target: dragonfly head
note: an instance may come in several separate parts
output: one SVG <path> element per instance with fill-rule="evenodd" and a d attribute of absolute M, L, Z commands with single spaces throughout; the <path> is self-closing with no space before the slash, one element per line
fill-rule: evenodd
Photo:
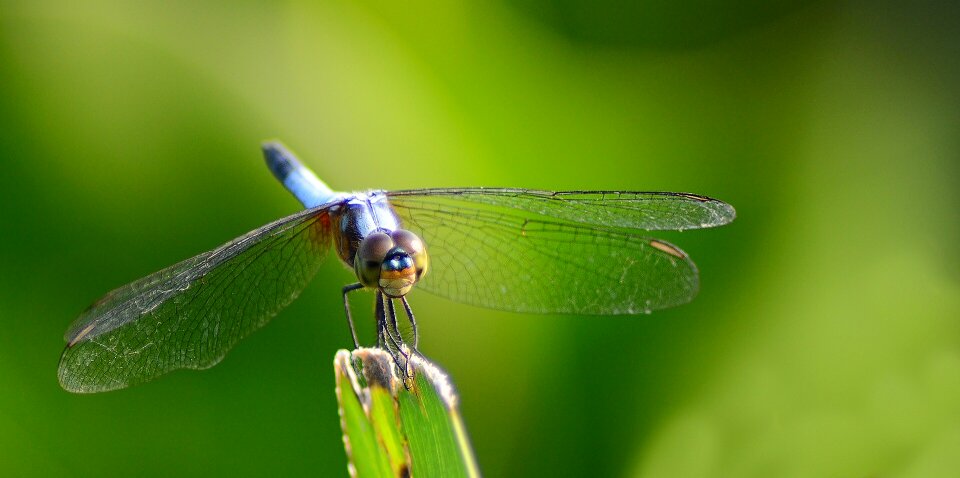
<path fill-rule="evenodd" d="M 369 235 L 362 240 L 354 259 L 355 271 L 359 280 L 364 286 L 378 288 L 389 297 L 398 298 L 407 294 L 428 269 L 429 260 L 423 241 L 415 234 L 406 230 L 399 229 L 389 233 L 385 232 L 376 232 Z"/>

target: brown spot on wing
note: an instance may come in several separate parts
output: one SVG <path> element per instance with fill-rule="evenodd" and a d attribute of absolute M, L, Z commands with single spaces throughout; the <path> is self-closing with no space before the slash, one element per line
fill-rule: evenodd
<path fill-rule="evenodd" d="M 665 242 L 654 239 L 650 241 L 650 245 L 655 248 L 666 253 L 682 259 L 686 257 L 686 256 L 682 251 L 671 245 Z"/>
<path fill-rule="evenodd" d="M 329 247 L 329 242 L 331 234 L 331 230 L 332 222 L 327 210 L 317 212 L 316 217 L 317 219 L 311 227 L 312 229 L 310 235 L 311 240 L 320 247 Z"/>
<path fill-rule="evenodd" d="M 96 326 L 96 322 L 92 322 L 83 329 L 69 342 L 67 346 L 71 347 L 80 341 Z"/>
<path fill-rule="evenodd" d="M 688 193 L 680 193 L 679 195 L 686 198 L 696 200 L 702 202 L 708 202 L 710 199 L 704 196 L 697 195 Z"/>

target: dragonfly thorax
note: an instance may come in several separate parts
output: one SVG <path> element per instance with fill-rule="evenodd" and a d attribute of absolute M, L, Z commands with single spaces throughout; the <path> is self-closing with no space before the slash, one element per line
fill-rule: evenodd
<path fill-rule="evenodd" d="M 410 231 L 399 229 L 391 232 L 379 231 L 367 235 L 361 242 L 354 259 L 354 268 L 359 281 L 366 287 L 377 288 L 390 297 L 398 298 L 407 294 L 428 269 L 428 256 L 422 240 Z"/>

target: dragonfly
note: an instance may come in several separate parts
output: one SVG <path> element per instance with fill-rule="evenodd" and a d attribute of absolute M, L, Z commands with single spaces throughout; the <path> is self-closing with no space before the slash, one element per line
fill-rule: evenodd
<path fill-rule="evenodd" d="M 641 314 L 690 302 L 699 290 L 699 273 L 693 261 L 676 245 L 647 235 L 652 231 L 700 229 L 724 225 L 735 219 L 735 208 L 719 200 L 691 193 L 616 191 L 553 191 L 513 188 L 434 188 L 387 191 L 341 192 L 333 191 L 278 141 L 262 144 L 265 161 L 273 174 L 306 209 L 256 229 L 218 247 L 113 290 L 87 308 L 67 329 L 57 376 L 64 390 L 81 393 L 101 392 L 143 383 L 177 369 L 206 369 L 216 364 L 241 340 L 264 325 L 295 298 L 312 279 L 332 248 L 358 279 L 342 288 L 345 315 L 355 347 L 359 347 L 349 302 L 350 293 L 363 289 L 374 291 L 378 346 L 396 352 L 418 350 L 419 332 L 407 295 L 414 287 L 465 304 L 520 313 L 591 315 Z M 398 307 L 409 323 L 405 337 L 398 326 Z"/>

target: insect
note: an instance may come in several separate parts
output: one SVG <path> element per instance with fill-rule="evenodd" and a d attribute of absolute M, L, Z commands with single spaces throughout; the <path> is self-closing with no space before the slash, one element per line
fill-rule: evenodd
<path fill-rule="evenodd" d="M 371 288 L 376 295 L 377 345 L 398 353 L 404 344 L 415 351 L 418 345 L 417 322 L 406 296 L 414 287 L 466 304 L 518 312 L 602 315 L 644 313 L 689 302 L 699 290 L 698 270 L 686 253 L 668 242 L 647 236 L 644 231 L 697 229 L 723 225 L 735 219 L 735 209 L 722 201 L 694 194 L 665 192 L 573 191 L 558 192 L 509 188 L 446 188 L 348 193 L 332 191 L 281 144 L 269 141 L 262 146 L 269 169 L 307 209 L 252 231 L 217 248 L 174 265 L 112 291 L 85 310 L 67 330 L 58 373 L 61 386 L 72 392 L 102 392 L 141 383 L 178 368 L 202 369 L 216 365 L 237 342 L 265 324 L 296 297 L 314 275 L 332 245 L 339 259 L 356 274 L 357 281 L 342 288 L 345 312 L 355 346 L 359 346 L 348 302 L 350 292 Z M 397 303 L 410 323 L 412 342 L 399 334 Z"/>

